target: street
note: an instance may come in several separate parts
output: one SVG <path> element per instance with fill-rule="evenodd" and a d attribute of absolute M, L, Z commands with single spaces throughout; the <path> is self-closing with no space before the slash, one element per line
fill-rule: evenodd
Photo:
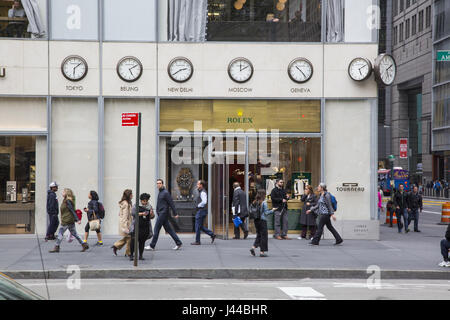
<path fill-rule="evenodd" d="M 88 300 L 92 299 L 111 300 L 211 300 L 281 300 L 410 300 L 422 299 L 429 300 L 448 300 L 450 296 L 450 281 L 385 280 L 381 279 L 379 283 L 367 283 L 367 281 L 346 279 L 320 280 L 307 279 L 295 281 L 278 280 L 252 281 L 246 280 L 191 280 L 175 279 L 153 280 L 144 279 L 140 280 L 104 279 L 98 280 L 89 279 L 81 282 L 80 289 L 68 289 L 68 285 L 73 288 L 73 282 L 66 280 L 49 280 L 48 285 L 51 300 Z M 19 282 L 42 296 L 47 297 L 44 280 L 21 280 Z"/>

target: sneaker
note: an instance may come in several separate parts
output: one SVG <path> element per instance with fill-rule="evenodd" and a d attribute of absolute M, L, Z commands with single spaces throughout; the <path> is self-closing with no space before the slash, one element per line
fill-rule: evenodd
<path fill-rule="evenodd" d="M 256 255 L 255 251 L 252 247 L 250 250 L 251 255 L 254 256 Z"/>
<path fill-rule="evenodd" d="M 149 244 L 147 247 L 146 245 L 144 249 L 148 251 L 154 251 L 154 247 L 153 249 Z"/>
<path fill-rule="evenodd" d="M 312 246 L 319 246 L 319 244 L 314 242 L 310 242 L 309 245 Z"/>
<path fill-rule="evenodd" d="M 335 245 L 334 243 L 335 246 L 339 245 L 343 243 L 343 240 L 339 240 L 341 241 L 336 241 Z"/>
<path fill-rule="evenodd" d="M 300 236 L 296 238 L 299 240 L 302 240 L 305 239 Z"/>
<path fill-rule="evenodd" d="M 450 267 L 450 261 L 444 261 L 440 263 L 439 266 L 442 267 Z"/>
<path fill-rule="evenodd" d="M 98 242 L 97 241 L 96 246 L 103 246 L 103 242 Z"/>
<path fill-rule="evenodd" d="M 422 232 L 419 230 L 414 230 L 414 232 L 418 233 Z"/>
<path fill-rule="evenodd" d="M 406 234 L 410 232 L 410 229 L 406 229 L 405 231 L 405 235 Z"/>
<path fill-rule="evenodd" d="M 194 242 L 190 244 L 193 245 L 198 246 L 202 244 L 199 242 Z M 174 250 L 178 250 L 176 249 L 174 248 Z"/>
<path fill-rule="evenodd" d="M 215 234 L 211 236 L 211 244 L 213 244 L 217 236 Z"/>
<path fill-rule="evenodd" d="M 174 246 L 176 247 L 171 248 L 176 251 L 176 250 L 180 250 L 182 246 L 182 244 L 178 245 Z"/>
<path fill-rule="evenodd" d="M 269 256 L 265 253 L 260 253 L 260 257 L 267 257 Z"/>

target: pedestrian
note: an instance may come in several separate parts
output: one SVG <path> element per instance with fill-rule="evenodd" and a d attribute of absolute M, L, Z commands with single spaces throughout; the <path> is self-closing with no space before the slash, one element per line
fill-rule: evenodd
<path fill-rule="evenodd" d="M 410 192 L 408 199 L 408 224 L 407 228 L 409 231 L 409 226 L 412 220 L 414 220 L 414 232 L 422 232 L 418 229 L 419 219 L 419 209 L 421 214 L 422 213 L 423 207 L 423 200 L 422 196 L 418 191 L 418 187 L 414 185 L 413 189 L 414 190 Z"/>
<path fill-rule="evenodd" d="M 183 244 L 173 229 L 169 222 L 170 210 L 171 208 L 175 219 L 180 218 L 177 214 L 174 202 L 171 195 L 165 188 L 164 183 L 162 179 L 157 179 L 157 187 L 159 191 L 157 202 L 157 207 L 156 209 L 158 216 L 155 226 L 154 233 L 152 240 L 150 244 L 150 250 L 154 250 L 158 240 L 160 231 L 163 226 L 165 230 L 170 235 L 177 245 L 171 249 L 175 250 L 179 250 Z"/>
<path fill-rule="evenodd" d="M 88 197 L 90 200 L 87 208 L 84 208 L 84 212 L 86 212 L 88 219 L 88 221 L 85 227 L 85 234 L 84 241 L 86 244 L 88 239 L 89 231 L 95 231 L 97 235 L 98 240 L 96 244 L 98 247 L 103 245 L 101 229 L 102 219 L 104 218 L 101 213 L 99 201 L 99 197 L 97 192 L 93 190 L 89 192 Z M 90 230 L 91 227 L 90 222 L 95 220 L 99 220 L 99 228 L 95 230 Z"/>
<path fill-rule="evenodd" d="M 198 197 L 197 195 L 196 200 L 197 212 L 195 218 L 195 227 L 196 237 L 195 242 L 191 243 L 191 245 L 201 245 L 200 238 L 201 240 L 201 233 L 202 231 L 211 237 L 211 244 L 213 244 L 215 240 L 216 236 L 212 231 L 204 227 L 204 220 L 208 213 L 206 205 L 207 205 L 207 193 L 205 189 L 206 182 L 200 179 L 197 183 Z"/>
<path fill-rule="evenodd" d="M 59 206 L 56 193 L 58 190 L 58 186 L 56 182 L 52 182 L 49 186 L 49 190 L 47 192 L 47 203 L 46 208 L 48 216 L 48 220 L 49 222 L 46 234 L 45 241 L 56 240 L 55 232 L 56 232 L 59 225 L 58 213 L 59 211 Z"/>
<path fill-rule="evenodd" d="M 378 197 L 378 220 L 380 220 L 381 216 L 382 211 L 383 213 L 382 199 L 383 195 L 383 191 L 382 191 L 380 186 L 378 186 L 377 199 Z"/>
<path fill-rule="evenodd" d="M 396 209 L 396 213 L 398 222 L 397 224 L 398 228 L 398 232 L 401 233 L 403 226 L 401 217 L 403 216 L 404 225 L 405 229 L 405 233 L 409 233 L 408 224 L 408 194 L 404 189 L 404 185 L 400 184 L 398 189 L 394 196 L 394 205 Z"/>
<path fill-rule="evenodd" d="M 320 192 L 320 197 L 316 205 L 306 212 L 309 214 L 316 212 L 319 216 L 318 229 L 313 239 L 310 243 L 310 245 L 318 246 L 323 232 L 324 226 L 326 225 L 328 229 L 333 235 L 336 241 L 335 245 L 343 244 L 343 240 L 339 234 L 332 225 L 331 218 L 336 221 L 334 214 L 334 210 L 332 205 L 331 194 L 327 190 L 326 184 L 322 183 L 317 187 L 319 194 Z"/>
<path fill-rule="evenodd" d="M 120 210 L 119 213 L 119 234 L 123 238 L 114 243 L 114 244 L 111 248 L 113 249 L 113 253 L 117 256 L 117 250 L 121 250 L 126 245 L 126 249 L 125 256 L 131 256 L 130 247 L 130 242 L 131 238 L 129 234 L 130 233 L 130 229 L 132 218 L 131 212 L 132 206 L 132 201 L 133 197 L 132 190 L 126 189 L 123 193 L 122 199 L 119 203 Z"/>
<path fill-rule="evenodd" d="M 237 228 L 234 224 L 234 239 L 240 239 L 240 229 L 242 229 L 244 236 L 244 241 L 248 236 L 248 228 L 246 224 L 246 219 L 248 216 L 248 210 L 247 201 L 245 193 L 241 188 L 239 182 L 233 182 L 233 194 L 232 207 L 233 219 L 239 217 L 242 222 Z"/>
<path fill-rule="evenodd" d="M 60 252 L 60 245 L 63 240 L 65 231 L 68 230 L 82 246 L 82 252 L 86 251 L 89 247 L 87 243 L 84 243 L 77 233 L 75 223 L 81 224 L 81 220 L 78 217 L 75 211 L 75 197 L 71 189 L 65 188 L 62 193 L 63 199 L 60 209 L 61 213 L 61 226 L 59 230 L 58 237 L 56 241 L 56 245 L 53 250 L 50 251 L 50 253 L 56 253 Z"/>
<path fill-rule="evenodd" d="M 267 201 L 265 200 L 266 196 L 266 190 L 262 189 L 258 190 L 254 201 L 252 205 L 257 207 L 257 215 L 254 221 L 255 226 L 257 235 L 254 243 L 251 249 L 250 248 L 251 255 L 256 256 L 255 249 L 260 248 L 260 257 L 267 257 L 268 247 L 268 236 L 267 219 L 267 215 L 272 214 L 277 208 L 270 210 L 268 208 Z"/>
<path fill-rule="evenodd" d="M 280 179 L 276 181 L 276 186 L 271 192 L 270 196 L 272 201 L 272 206 L 277 208 L 277 211 L 275 211 L 275 233 L 273 237 L 278 240 L 291 240 L 287 237 L 288 229 L 288 203 L 289 197 L 286 192 L 284 188 L 284 180 Z"/>
<path fill-rule="evenodd" d="M 135 244 L 135 220 L 138 216 L 139 220 L 138 225 L 138 242 L 139 260 L 144 260 L 143 255 L 145 243 L 150 237 L 152 233 L 151 219 L 155 218 L 154 214 L 153 209 L 149 202 L 151 196 L 146 193 L 140 194 L 140 204 L 138 210 L 134 205 L 132 211 L 133 220 L 130 227 L 130 231 L 131 239 L 130 246 L 131 252 L 130 257 L 130 261 L 134 260 Z"/>
<path fill-rule="evenodd" d="M 447 230 L 445 236 L 445 238 L 441 241 L 440 245 L 441 249 L 441 253 L 443 257 L 443 262 L 442 262 L 438 265 L 441 267 L 448 267 L 450 268 L 449 254 L 450 248 L 450 225 L 448 225 Z"/>
<path fill-rule="evenodd" d="M 317 198 L 313 190 L 313 186 L 307 185 L 305 189 L 305 194 L 301 198 L 302 203 L 303 201 L 303 206 L 302 211 L 300 215 L 300 223 L 302 231 L 300 236 L 298 238 L 299 240 L 304 239 L 308 240 L 312 240 L 315 234 L 317 227 L 316 221 L 318 216 L 315 213 L 307 214 L 307 211 L 317 204 Z"/>

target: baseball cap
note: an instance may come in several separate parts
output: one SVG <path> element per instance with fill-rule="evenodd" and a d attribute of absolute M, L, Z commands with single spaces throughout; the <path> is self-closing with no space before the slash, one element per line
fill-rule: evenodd
<path fill-rule="evenodd" d="M 51 182 L 49 186 L 50 188 L 57 187 L 58 187 L 58 184 L 54 181 L 55 182 Z"/>

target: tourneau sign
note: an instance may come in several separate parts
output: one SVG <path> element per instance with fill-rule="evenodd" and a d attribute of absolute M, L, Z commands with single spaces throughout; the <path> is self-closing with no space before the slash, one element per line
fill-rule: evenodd
<path fill-rule="evenodd" d="M 122 125 L 123 127 L 138 126 L 139 124 L 139 113 L 122 113 Z"/>
<path fill-rule="evenodd" d="M 450 50 L 440 50 L 442 51 L 437 51 L 437 61 L 440 62 L 450 62 Z"/>

